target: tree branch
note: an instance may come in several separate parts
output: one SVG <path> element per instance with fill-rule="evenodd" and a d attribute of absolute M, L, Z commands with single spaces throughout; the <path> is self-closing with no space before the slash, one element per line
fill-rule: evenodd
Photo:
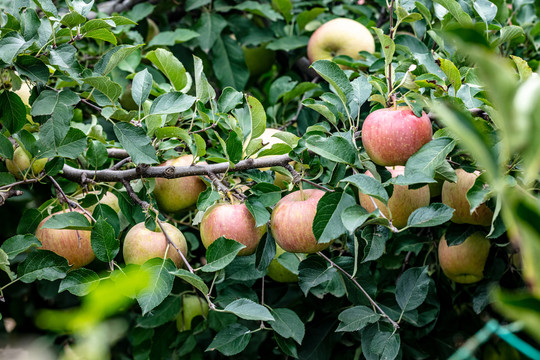
<path fill-rule="evenodd" d="M 0 206 L 4 205 L 6 201 L 8 198 L 22 195 L 23 193 L 22 191 L 12 188 L 6 191 L 0 191 Z"/>
<path fill-rule="evenodd" d="M 325 259 L 330 265 L 334 267 L 341 272 L 353 282 L 357 288 L 361 290 L 361 291 L 367 298 L 372 305 L 378 310 L 380 314 L 390 322 L 395 329 L 399 329 L 399 324 L 392 320 L 368 294 L 363 287 L 359 284 L 355 278 L 342 268 L 336 264 L 329 258 L 320 251 L 316 253 Z"/>

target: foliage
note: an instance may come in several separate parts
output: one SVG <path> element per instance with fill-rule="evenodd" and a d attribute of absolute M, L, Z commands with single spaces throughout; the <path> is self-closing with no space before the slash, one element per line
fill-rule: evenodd
<path fill-rule="evenodd" d="M 445 359 L 490 318 L 525 321 L 524 339 L 540 342 L 540 263 L 540 209 L 539 186 L 540 80 L 538 74 L 540 39 L 539 10 L 532 1 L 374 1 L 267 1 L 207 0 L 166 1 L 0 0 L 0 157 L 13 159 L 13 143 L 24 148 L 32 160 L 49 158 L 44 170 L 36 177 L 28 170 L 20 182 L 0 163 L 0 210 L 2 222 L 0 257 L 3 330 L 1 340 L 9 343 L 21 334 L 36 336 L 58 357 L 116 358 L 189 359 L 211 358 L 390 359 Z M 298 283 L 278 283 L 264 276 L 277 248 L 270 233 L 264 236 L 255 255 L 236 256 L 244 246 L 222 236 L 207 249 L 201 246 L 198 225 L 206 209 L 218 201 L 245 202 L 257 225 L 269 222 L 273 206 L 288 193 L 299 188 L 323 188 L 327 192 L 318 204 L 313 231 L 320 243 L 333 243 L 329 249 L 306 257 L 283 253 L 277 261 L 300 278 Z M 466 196 L 474 209 L 485 201 L 495 214 L 490 228 L 450 223 L 453 210 L 434 197 L 430 205 L 414 211 L 400 231 L 378 209 L 370 214 L 358 204 L 359 191 L 387 204 L 397 184 L 416 188 L 444 181 L 456 182 L 455 167 L 483 172 Z M 398 105 L 407 105 L 419 116 L 424 109 L 433 118 L 434 138 L 408 160 L 404 175 L 392 179 L 384 168 L 373 163 L 362 148 L 361 122 L 375 109 Z M 305 56 L 309 36 L 321 24 L 335 17 L 353 18 L 368 27 L 377 40 L 377 51 L 358 60 L 342 56 L 309 64 Z M 126 232 L 142 221 L 152 230 L 166 221 L 177 226 L 188 240 L 188 266 L 178 270 L 171 260 L 152 259 L 141 265 L 125 265 L 121 249 Z M 444 233 L 449 244 L 457 244 L 479 229 L 487 233 L 493 247 L 481 283 L 457 285 L 445 277 L 438 264 L 436 245 Z M 64 258 L 43 249 L 34 234 L 39 223 L 48 215 L 72 204 L 91 211 L 92 218 L 74 212 L 51 217 L 46 227 L 90 232 L 96 260 L 81 269 L 71 269 Z M 152 193 L 156 177 L 181 177 L 199 175 L 208 185 L 193 208 L 178 214 L 161 213 Z M 189 331 L 177 332 L 176 323 L 184 293 L 195 293 L 210 305 L 208 316 L 195 318 Z M 182 153 L 193 154 L 195 166 L 172 169 L 155 166 Z M 280 128 L 279 143 L 264 148 L 262 136 L 266 128 Z M 99 202 L 108 191 L 118 196 L 120 212 Z M 285 191 L 276 181 L 278 175 L 289 179 Z M 26 104 L 21 92 L 26 86 L 32 91 Z"/>

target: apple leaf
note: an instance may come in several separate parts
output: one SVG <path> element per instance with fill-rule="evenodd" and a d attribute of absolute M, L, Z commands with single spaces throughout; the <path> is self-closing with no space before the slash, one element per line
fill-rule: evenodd
<path fill-rule="evenodd" d="M 300 262 L 299 267 L 299 286 L 306 296 L 310 289 L 324 282 L 332 279 L 337 270 L 333 267 L 328 265 L 326 261 L 320 257 L 316 256 L 311 256 Z"/>
<path fill-rule="evenodd" d="M 120 233 L 120 222 L 118 214 L 115 210 L 108 205 L 104 204 L 98 203 L 92 213 L 93 218 L 98 218 L 102 217 L 114 230 L 116 237 L 118 237 Z"/>
<path fill-rule="evenodd" d="M 342 311 L 337 318 L 340 320 L 340 324 L 336 330 L 336 332 L 351 332 L 361 330 L 369 324 L 377 322 L 380 319 L 380 315 L 376 313 L 371 309 L 365 306 L 356 306 Z"/>
<path fill-rule="evenodd" d="M 441 203 L 433 203 L 428 206 L 417 209 L 409 216 L 407 226 L 401 230 L 412 227 L 431 227 L 443 224 L 451 219 L 453 214 L 455 210 L 448 206 Z"/>
<path fill-rule="evenodd" d="M 337 190 L 338 191 L 325 193 L 319 201 L 317 205 L 317 211 L 313 223 L 313 231 L 318 243 L 327 243 L 348 232 L 343 223 L 341 215 L 346 208 L 355 205 L 356 202 L 352 196 L 345 192 Z"/>
<path fill-rule="evenodd" d="M 209 290 L 207 286 L 204 282 L 199 276 L 188 271 L 183 269 L 178 269 L 171 273 L 171 274 L 180 278 L 185 281 L 199 290 L 204 294 L 208 294 Z"/>
<path fill-rule="evenodd" d="M 220 331 L 214 338 L 208 347 L 205 351 L 209 351 L 216 350 L 220 351 L 223 355 L 228 356 L 236 355 L 244 350 L 248 344 L 251 338 L 251 333 L 249 329 L 243 325 L 235 323 L 229 325 Z"/>
<path fill-rule="evenodd" d="M 204 69 L 202 60 L 198 56 L 193 55 L 196 94 L 197 99 L 203 103 L 203 104 L 207 103 L 210 99 L 214 99 L 216 95 L 215 91 L 208 81 L 204 73 Z"/>
<path fill-rule="evenodd" d="M 354 174 L 340 181 L 350 183 L 358 188 L 359 192 L 370 196 L 374 198 L 379 200 L 385 204 L 387 204 L 389 198 L 388 194 L 384 188 L 381 183 L 374 178 L 370 176 L 363 174 Z"/>
<path fill-rule="evenodd" d="M 115 103 L 122 93 L 122 87 L 118 84 L 113 81 L 107 76 L 101 76 L 97 77 L 92 77 L 84 78 L 83 82 L 100 91 L 104 95 L 108 98 L 111 103 Z"/>
<path fill-rule="evenodd" d="M 155 149 L 151 142 L 150 138 L 146 134 L 144 130 L 129 123 L 120 122 L 113 125 L 114 132 L 119 141 L 131 157 L 133 162 L 136 164 L 146 163 L 144 164 L 154 164 L 158 162 Z M 169 96 L 173 94 L 165 94 Z"/>
<path fill-rule="evenodd" d="M 13 260 L 16 256 L 23 252 L 24 252 L 33 247 L 37 247 L 41 246 L 41 242 L 32 234 L 25 235 L 16 235 L 4 241 L 1 246 L 0 249 L 5 252 L 9 260 Z"/>
<path fill-rule="evenodd" d="M 441 137 L 432 140 L 423 146 L 407 160 L 405 171 L 405 178 L 420 174 L 424 175 L 429 178 L 434 178 L 436 171 L 442 163 L 446 162 L 446 156 L 455 148 L 455 141 L 448 137 Z"/>
<path fill-rule="evenodd" d="M 538 330 L 540 327 L 540 299 L 529 293 L 523 291 L 519 292 L 510 292 L 499 288 L 495 290 L 493 298 L 495 307 L 503 314 L 509 318 L 519 321 L 523 324 L 529 335 L 530 335 L 538 341 L 540 342 L 540 334 Z"/>
<path fill-rule="evenodd" d="M 23 102 L 19 96 L 15 93 L 10 91 L 3 91 L 0 95 L 0 122 L 8 129 L 10 133 L 14 133 L 20 130 L 25 124 L 27 122 L 26 117 L 26 108 Z"/>
<path fill-rule="evenodd" d="M 218 111 L 222 113 L 226 113 L 234 109 L 238 105 L 242 103 L 243 95 L 241 92 L 237 91 L 231 87 L 227 87 L 223 89 L 223 90 L 219 98 L 218 103 Z"/>
<path fill-rule="evenodd" d="M 171 296 L 166 298 L 163 302 L 152 311 L 144 316 L 137 317 L 136 322 L 137 326 L 145 329 L 149 329 L 157 327 L 169 322 L 177 316 L 179 312 L 182 308 L 182 296 Z"/>
<path fill-rule="evenodd" d="M 85 268 L 81 268 L 70 271 L 67 275 L 61 282 L 58 291 L 60 293 L 67 290 L 72 294 L 76 296 L 84 296 L 86 295 L 98 287 L 100 280 L 99 276 L 93 271 Z"/>
<path fill-rule="evenodd" d="M 256 198 L 249 197 L 245 202 L 247 208 L 255 219 L 255 226 L 258 227 L 265 225 L 269 221 L 271 216 L 269 212 L 263 204 Z"/>
<path fill-rule="evenodd" d="M 277 334 L 274 334 L 274 338 L 277 344 L 282 351 L 287 355 L 292 357 L 296 359 L 298 359 L 298 352 L 296 343 L 291 339 L 286 339 Z"/>
<path fill-rule="evenodd" d="M 112 47 L 112 49 L 105 53 L 95 65 L 94 70 L 101 75 L 105 76 L 115 68 L 125 59 L 131 54 L 139 48 L 143 46 L 143 43 L 138 45 L 123 45 Z"/>
<path fill-rule="evenodd" d="M 144 315 L 160 304 L 171 293 L 175 276 L 172 273 L 176 270 L 176 266 L 171 259 L 154 258 L 147 261 L 142 265 L 140 269 L 148 274 L 149 278 L 148 285 L 139 292 L 136 296 L 137 301 L 141 307 L 143 315 Z"/>
<path fill-rule="evenodd" d="M 341 214 L 341 219 L 343 224 L 349 233 L 352 234 L 361 226 L 365 223 L 365 221 L 372 215 L 365 210 L 365 209 L 358 205 L 354 205 L 345 209 Z"/>
<path fill-rule="evenodd" d="M 4 250 L 0 249 L 0 270 L 4 271 L 12 282 L 15 278 L 15 274 L 11 271 L 10 267 L 10 263 L 8 259 L 8 255 L 6 254 Z"/>
<path fill-rule="evenodd" d="M 274 321 L 274 318 L 266 307 L 256 303 L 246 298 L 242 298 L 244 299 L 239 299 L 232 302 L 225 307 L 224 311 L 232 313 L 241 318 L 247 320 Z"/>
<path fill-rule="evenodd" d="M 165 49 L 159 48 L 158 49 L 151 51 L 146 55 L 146 59 L 150 60 L 170 81 L 176 91 L 180 91 L 184 89 L 188 83 L 188 80 L 184 66 L 171 52 Z"/>
<path fill-rule="evenodd" d="M 131 92 L 131 95 L 135 103 L 140 107 L 141 107 L 143 103 L 147 100 L 149 95 L 152 88 L 153 78 L 150 72 L 146 69 L 145 69 L 134 75 Z"/>
<path fill-rule="evenodd" d="M 256 253 L 256 258 L 255 265 L 258 271 L 262 271 L 266 270 L 273 259 L 276 253 L 276 246 L 274 238 L 272 236 L 271 231 L 267 231 L 266 235 L 261 240 L 257 248 Z"/>
<path fill-rule="evenodd" d="M 319 155 L 326 158 L 331 161 L 347 164 L 354 164 L 357 152 L 352 144 L 345 137 L 334 135 L 328 138 L 318 135 L 312 135 L 307 138 L 306 143 L 307 148 Z"/>
<path fill-rule="evenodd" d="M 368 226 L 370 227 L 365 227 L 362 231 L 361 237 L 366 241 L 366 245 L 364 248 L 364 258 L 362 259 L 362 263 L 379 259 L 383 254 L 385 250 L 386 243 L 390 236 L 390 231 L 387 227 L 383 226 Z"/>
<path fill-rule="evenodd" d="M 23 283 L 30 283 L 39 280 L 47 280 L 52 281 L 62 279 L 66 276 L 66 273 L 70 268 L 66 259 L 48 250 L 40 250 L 32 252 L 28 255 L 24 262 L 18 265 L 17 272 L 18 276 Z"/>
<path fill-rule="evenodd" d="M 339 97 L 344 107 L 347 109 L 349 103 L 355 100 L 354 90 L 347 76 L 341 68 L 335 62 L 328 60 L 319 60 L 314 62 L 311 66 L 318 74 L 328 82 Z"/>
<path fill-rule="evenodd" d="M 201 268 L 202 271 L 207 272 L 215 272 L 224 268 L 233 261 L 239 251 L 246 247 L 246 246 L 234 240 L 228 239 L 224 237 L 220 237 L 213 242 L 207 249 L 206 256 L 207 264 Z"/>
<path fill-rule="evenodd" d="M 245 63 L 244 56 L 241 46 L 238 43 L 228 36 L 218 36 L 212 49 L 212 54 L 214 58 L 212 65 L 214 72 L 222 87 L 230 86 L 241 91 L 244 88 L 249 78 L 249 71 Z"/>
<path fill-rule="evenodd" d="M 395 297 L 398 304 L 402 310 L 404 312 L 416 309 L 425 301 L 428 293 L 431 279 L 428 274 L 428 266 L 412 268 L 406 270 L 397 281 Z"/>
<path fill-rule="evenodd" d="M 32 208 L 30 209 L 26 209 L 23 213 L 22 218 L 21 218 L 17 227 L 17 234 L 23 234 L 34 233 L 37 227 L 44 218 L 45 216 L 37 209 Z"/>
<path fill-rule="evenodd" d="M 272 309 L 271 311 L 273 318 L 274 316 L 275 321 L 269 321 L 270 325 L 274 331 L 284 338 L 290 338 L 294 339 L 297 343 L 301 345 L 305 334 L 305 325 L 294 311 L 287 308 L 280 308 L 276 309 Z"/>
<path fill-rule="evenodd" d="M 92 230 L 91 237 L 91 246 L 97 258 L 102 261 L 108 263 L 112 261 L 118 253 L 119 251 L 120 244 L 117 238 L 113 227 L 103 218 L 99 217 Z"/>
<path fill-rule="evenodd" d="M 82 213 L 74 211 L 70 211 L 64 213 L 56 214 L 54 215 L 46 221 L 42 228 L 47 229 L 61 229 L 84 230 L 91 230 L 92 226 L 86 217 Z"/>
<path fill-rule="evenodd" d="M 150 109 L 150 114 L 171 114 L 180 113 L 185 111 L 191 108 L 194 103 L 196 99 L 195 97 L 178 92 L 170 92 L 160 96 L 154 100 Z"/>
<path fill-rule="evenodd" d="M 370 351 L 375 354 L 381 359 L 393 360 L 398 356 L 400 349 L 401 345 L 399 334 L 392 332 L 381 331 L 376 334 L 371 340 L 370 347 Z"/>

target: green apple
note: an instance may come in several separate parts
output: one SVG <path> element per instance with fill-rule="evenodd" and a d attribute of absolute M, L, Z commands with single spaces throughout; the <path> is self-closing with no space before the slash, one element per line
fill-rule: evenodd
<path fill-rule="evenodd" d="M 409 189 L 408 186 L 400 185 L 394 185 L 393 193 L 388 202 L 388 206 L 384 205 L 382 202 L 363 193 L 359 193 L 360 205 L 370 212 L 375 211 L 375 207 L 374 202 L 382 213 L 387 219 L 391 220 L 393 225 L 398 229 L 406 226 L 410 215 L 417 209 L 429 205 L 430 199 L 430 193 L 428 185 L 418 189 Z M 392 168 L 387 167 L 387 170 L 391 173 L 393 178 L 404 174 L 405 167 L 401 166 L 396 166 Z M 373 176 L 368 170 L 365 175 Z"/>
<path fill-rule="evenodd" d="M 189 208 L 196 204 L 200 193 L 206 189 L 205 183 L 197 176 L 190 176 L 173 179 L 159 178 L 155 178 L 155 186 L 153 194 L 161 210 L 168 212 L 179 212 Z M 186 155 L 173 159 L 169 160 L 159 166 L 188 166 L 192 164 L 193 160 L 193 155 Z"/>
<path fill-rule="evenodd" d="M 197 316 L 203 316 L 205 319 L 208 314 L 209 308 L 207 303 L 204 299 L 199 297 L 195 295 L 186 294 L 182 296 L 182 307 L 180 312 L 177 318 L 177 328 L 179 332 L 191 330 L 191 326 L 193 318 Z"/>
<path fill-rule="evenodd" d="M 444 204 L 455 209 L 455 211 L 451 220 L 453 223 L 464 224 L 463 223 L 475 225 L 490 226 L 494 212 L 488 208 L 486 204 L 482 204 L 476 208 L 474 212 L 471 213 L 471 208 L 466 196 L 468 191 L 474 184 L 480 173 L 477 171 L 473 173 L 469 173 L 462 169 L 457 169 L 456 172 L 457 178 L 457 182 L 453 183 L 446 181 L 443 184 L 441 196 Z"/>
<path fill-rule="evenodd" d="M 267 275 L 274 281 L 283 283 L 296 282 L 298 281 L 298 275 L 292 272 L 281 264 L 279 263 L 278 259 L 280 255 L 281 255 L 287 252 L 281 248 L 277 243 L 276 245 L 276 253 L 273 259 L 269 265 L 267 271 Z"/>
<path fill-rule="evenodd" d="M 486 238 L 484 233 L 480 232 L 476 232 L 466 238 L 463 243 L 453 246 L 448 246 L 444 234 L 440 241 L 438 251 L 439 261 L 441 268 L 446 276 L 457 283 L 470 284 L 482 280 L 484 276 L 483 272 L 489 253 L 491 245 L 490 241 Z"/>
<path fill-rule="evenodd" d="M 91 231 L 43 228 L 43 225 L 54 215 L 66 212 L 68 210 L 51 214 L 41 221 L 37 228 L 35 235 L 42 245 L 41 249 L 53 251 L 58 255 L 67 259 L 69 264 L 74 268 L 79 268 L 88 264 L 94 260 L 95 256 L 91 246 Z M 72 210 L 80 212 L 80 210 Z"/>
<path fill-rule="evenodd" d="M 168 258 L 172 259 L 177 267 L 182 267 L 184 263 L 182 258 L 175 248 L 169 245 L 165 236 L 159 227 L 154 232 L 146 228 L 144 222 L 141 222 L 132 227 L 126 235 L 123 246 L 123 253 L 125 264 L 137 264 L 141 265 L 151 258 L 164 258 L 166 253 Z M 166 223 L 162 223 L 165 231 L 175 245 L 182 253 L 186 258 L 187 254 L 187 243 L 185 238 L 181 231 L 173 225 Z"/>
<path fill-rule="evenodd" d="M 330 60 L 339 55 L 347 55 L 354 59 L 360 59 L 359 51 L 366 51 L 372 54 L 375 50 L 375 41 L 369 30 L 363 25 L 356 21 L 346 18 L 336 18 L 320 26 L 311 36 L 307 46 L 307 54 L 309 59 L 312 63 L 323 59 Z"/>
<path fill-rule="evenodd" d="M 247 247 L 243 249 L 237 254 L 240 256 L 250 255 L 254 253 L 262 237 L 267 231 L 266 224 L 260 227 L 256 227 L 255 219 L 245 204 L 232 204 L 218 203 L 207 209 L 202 219 L 199 227 L 200 231 L 200 235 L 203 245 L 207 248 L 216 240 L 222 236 L 226 238 L 234 240 L 243 244 Z"/>
<path fill-rule="evenodd" d="M 251 76 L 258 76 L 268 71 L 272 66 L 275 63 L 276 57 L 275 51 L 270 50 L 266 49 L 266 45 L 258 45 L 260 46 L 253 47 L 243 46 L 242 48 L 246 64 Z"/>
<path fill-rule="evenodd" d="M 99 200 L 99 202 L 87 208 L 88 211 L 93 212 L 97 204 L 102 204 L 110 206 L 115 212 L 119 213 L 120 209 L 118 200 L 117 196 L 113 193 L 109 191 Z M 94 196 L 96 195 L 91 195 Z"/>
<path fill-rule="evenodd" d="M 48 160 L 47 158 L 37 159 L 31 160 L 29 154 L 21 147 L 17 147 L 14 152 L 13 159 L 6 159 L 6 166 L 9 172 L 14 175 L 17 179 L 21 180 L 28 175 L 35 177 L 39 175 L 44 168 Z M 29 172 L 30 167 L 31 171 Z"/>

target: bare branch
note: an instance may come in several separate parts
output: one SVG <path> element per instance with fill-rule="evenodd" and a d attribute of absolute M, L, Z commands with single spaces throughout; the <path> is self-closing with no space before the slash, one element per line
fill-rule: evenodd
<path fill-rule="evenodd" d="M 150 207 L 149 203 L 140 199 L 137 195 L 128 180 L 121 180 L 128 194 L 132 200 L 144 210 L 146 210 Z"/>
<path fill-rule="evenodd" d="M 6 201 L 8 198 L 22 195 L 23 193 L 22 191 L 12 188 L 6 191 L 0 191 L 0 206 L 4 205 Z"/>
<path fill-rule="evenodd" d="M 32 179 L 27 179 L 19 181 L 6 185 L 0 187 L 0 191 L 1 190 L 9 189 L 15 186 L 26 184 L 35 183 L 40 181 L 40 179 L 38 178 L 30 178 Z"/>
<path fill-rule="evenodd" d="M 381 315 L 385 318 L 393 325 L 394 329 L 399 329 L 399 324 L 390 318 L 380 307 L 369 295 L 361 285 L 357 281 L 355 278 L 342 268 L 336 264 L 329 258 L 320 251 L 316 253 L 325 259 L 330 265 L 334 267 L 341 272 L 352 281 L 359 290 L 366 296 L 368 300 L 372 305 L 374 307 L 378 310 Z"/>
<path fill-rule="evenodd" d="M 52 182 L 54 187 L 55 187 L 57 194 L 58 197 L 67 204 L 70 211 L 74 208 L 78 208 L 86 215 L 93 220 L 95 224 L 96 221 L 89 212 L 78 203 L 78 202 L 68 199 L 65 193 L 58 183 L 52 176 L 48 175 L 47 174 L 47 178 Z"/>

